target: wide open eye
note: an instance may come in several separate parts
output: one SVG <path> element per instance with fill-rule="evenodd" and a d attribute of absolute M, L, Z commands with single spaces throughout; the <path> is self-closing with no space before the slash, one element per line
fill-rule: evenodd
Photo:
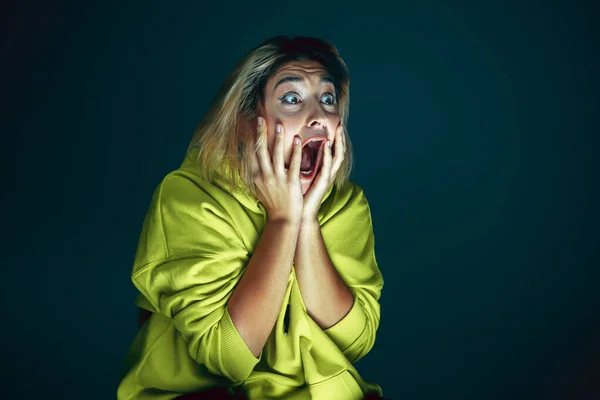
<path fill-rule="evenodd" d="M 331 93 L 326 93 L 325 95 L 324 93 L 323 99 L 328 99 L 329 102 L 328 102 L 324 104 L 330 105 L 334 105 L 336 102 L 335 96 Z"/>
<path fill-rule="evenodd" d="M 294 92 L 289 92 L 278 98 L 282 103 L 288 105 L 297 105 L 302 101 L 298 93 Z M 332 93 L 328 92 L 323 95 L 322 100 L 327 105 L 336 105 L 336 98 Z"/>
<path fill-rule="evenodd" d="M 300 102 L 300 98 L 298 94 L 294 92 L 289 92 L 278 98 L 280 101 L 285 104 L 295 105 L 299 103 Z"/>

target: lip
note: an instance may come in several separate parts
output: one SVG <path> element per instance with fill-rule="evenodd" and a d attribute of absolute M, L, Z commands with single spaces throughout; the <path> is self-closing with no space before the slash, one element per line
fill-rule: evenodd
<path fill-rule="evenodd" d="M 315 136 L 305 140 L 302 144 L 302 149 L 310 143 L 315 142 L 321 142 L 316 158 L 315 166 L 317 166 L 310 175 L 304 175 L 300 173 L 301 180 L 308 181 L 312 180 L 317 175 L 321 168 L 321 164 L 323 153 L 324 146 L 327 138 L 322 136 Z"/>

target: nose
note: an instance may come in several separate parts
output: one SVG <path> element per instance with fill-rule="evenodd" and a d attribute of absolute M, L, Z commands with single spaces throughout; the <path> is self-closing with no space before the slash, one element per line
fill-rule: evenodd
<path fill-rule="evenodd" d="M 312 107 L 309 112 L 306 126 L 313 129 L 318 127 L 314 125 L 320 125 L 321 128 L 325 128 L 327 119 L 327 114 L 320 103 L 316 102 L 318 103 Z"/>
<path fill-rule="evenodd" d="M 322 140 L 325 141 L 328 139 L 326 119 L 322 118 L 312 118 L 308 124 L 308 128 L 300 137 L 302 141 L 302 147 L 309 143 L 313 141 L 318 141 Z"/>

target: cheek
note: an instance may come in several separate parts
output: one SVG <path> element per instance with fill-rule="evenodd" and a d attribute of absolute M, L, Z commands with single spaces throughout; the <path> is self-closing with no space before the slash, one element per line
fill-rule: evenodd
<path fill-rule="evenodd" d="M 291 160 L 293 153 L 294 149 L 294 145 L 293 141 L 295 136 L 293 135 L 295 134 L 288 134 L 286 138 L 284 144 L 284 159 L 286 164 L 289 164 Z"/>
<path fill-rule="evenodd" d="M 337 128 L 340 124 L 342 122 L 339 114 L 337 114 L 335 118 L 332 120 L 333 126 L 333 127 Z"/>
<path fill-rule="evenodd" d="M 283 149 L 284 161 L 288 164 L 293 152 L 294 146 L 293 141 L 295 137 L 294 133 L 289 133 L 285 130 L 283 144 L 284 148 Z M 275 128 L 273 128 L 273 132 L 268 134 L 269 136 L 267 137 L 269 153 L 272 157 L 274 155 L 275 143 Z"/>
<path fill-rule="evenodd" d="M 329 131 L 331 135 L 332 138 L 334 138 L 341 122 L 341 118 L 337 117 L 329 120 Z"/>

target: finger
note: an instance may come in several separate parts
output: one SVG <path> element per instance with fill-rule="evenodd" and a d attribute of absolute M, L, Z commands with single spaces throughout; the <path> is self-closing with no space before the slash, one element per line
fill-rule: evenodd
<path fill-rule="evenodd" d="M 333 162 L 332 170 L 335 174 L 337 171 L 340 167 L 344 158 L 344 149 L 343 128 L 339 126 L 335 140 L 334 147 L 335 145 L 335 156 Z"/>
<path fill-rule="evenodd" d="M 323 160 L 321 169 L 320 174 L 327 178 L 328 181 L 329 179 L 332 166 L 332 155 L 331 142 L 328 140 L 324 147 L 323 151 L 324 155 L 323 156 Z"/>
<path fill-rule="evenodd" d="M 322 161 L 320 169 L 311 188 L 311 192 L 317 192 L 324 193 L 330 184 L 330 180 L 331 158 L 332 160 L 331 151 L 331 147 L 326 144 L 330 141 L 326 141 L 321 144 L 322 148 Z"/>
<path fill-rule="evenodd" d="M 258 157 L 259 162 L 263 175 L 269 175 L 273 173 L 272 166 L 268 152 L 267 141 L 267 127 L 264 118 L 259 117 L 258 122 L 259 123 L 257 132 L 258 134 L 256 146 L 256 150 Z"/>
<path fill-rule="evenodd" d="M 301 162 L 302 154 L 301 146 L 299 137 L 295 136 L 293 143 L 293 147 L 292 154 L 290 162 L 290 167 L 288 173 L 288 178 L 291 180 L 296 179 L 300 180 L 300 166 Z"/>
<path fill-rule="evenodd" d="M 274 148 L 273 161 L 273 168 L 276 175 L 281 176 L 285 176 L 284 167 L 284 139 L 284 132 L 282 124 L 277 124 L 276 128 Z"/>

